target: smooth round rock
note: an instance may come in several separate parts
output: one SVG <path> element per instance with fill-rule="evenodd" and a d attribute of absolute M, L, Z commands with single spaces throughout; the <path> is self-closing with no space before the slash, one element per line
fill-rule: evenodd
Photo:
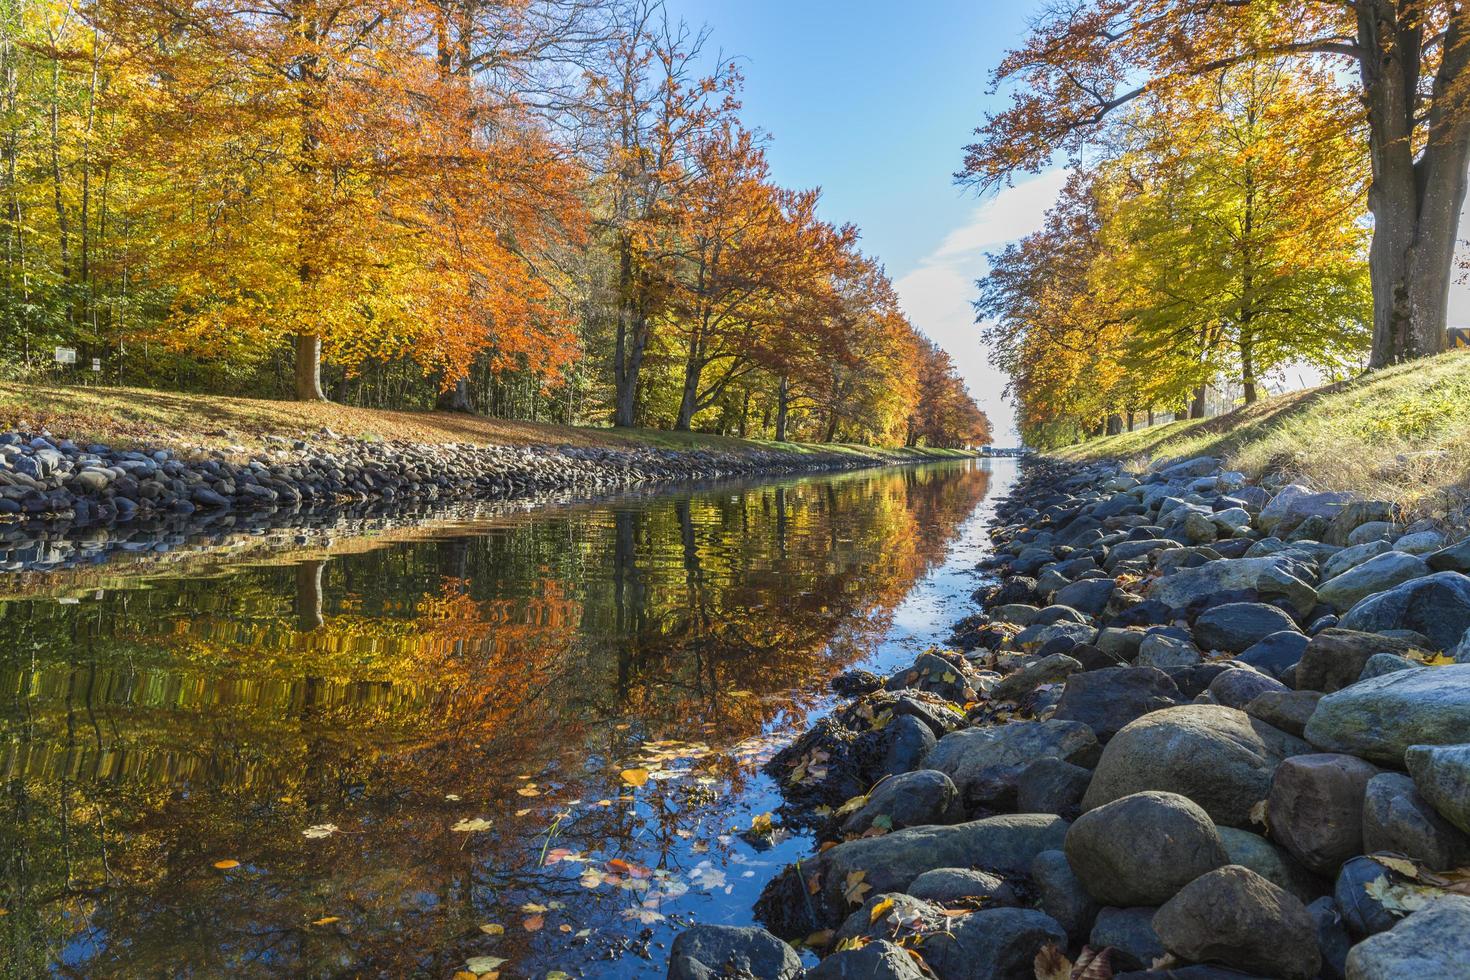
<path fill-rule="evenodd" d="M 1332 877 L 1344 861 L 1361 853 L 1363 839 L 1362 820 L 1364 796 L 1368 782 L 1379 773 L 1379 768 L 1354 756 L 1339 754 L 1306 754 L 1286 759 L 1276 769 L 1267 799 L 1267 818 L 1271 837 L 1316 874 Z"/>
<path fill-rule="evenodd" d="M 1230 864 L 1194 879 L 1158 911 L 1152 923 L 1163 946 L 1180 957 L 1195 962 L 1217 962 L 1257 975 L 1293 980 L 1314 980 L 1322 962 L 1317 946 L 1315 922 L 1298 899 L 1246 868 Z"/>
<path fill-rule="evenodd" d="M 1207 812 L 1188 799 L 1175 793 L 1149 791 L 1130 795 L 1089 810 L 1076 820 L 1067 833 L 1064 848 L 1068 864 L 1091 896 L 1105 906 L 1155 906 L 1163 904 L 1190 880 L 1228 863 L 1227 851 Z"/>

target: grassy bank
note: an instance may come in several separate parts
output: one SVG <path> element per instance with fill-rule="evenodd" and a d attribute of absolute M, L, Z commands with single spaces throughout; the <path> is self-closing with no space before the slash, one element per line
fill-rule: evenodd
<path fill-rule="evenodd" d="M 118 447 L 163 446 L 178 449 L 202 447 L 226 450 L 232 447 L 258 448 L 261 437 L 311 435 L 325 428 L 347 437 L 428 443 L 460 442 L 481 445 L 562 445 L 742 451 L 779 449 L 790 453 L 847 452 L 891 457 L 896 461 L 918 457 L 946 458 L 968 455 L 959 451 L 939 449 L 888 449 L 842 444 L 782 443 L 694 433 L 549 425 L 446 412 L 412 412 L 357 408 L 330 403 L 318 404 L 200 395 L 131 388 L 52 387 L 0 382 L 0 429 L 44 429 L 79 442 L 99 442 Z"/>
<path fill-rule="evenodd" d="M 1272 398 L 1212 419 L 1180 421 L 1092 441 L 1057 452 L 1058 457 L 1076 459 L 1118 458 L 1138 463 L 1167 458 L 1209 454 L 1224 457 L 1229 466 L 1255 476 L 1274 471 L 1318 488 L 1352 490 L 1433 512 L 1463 500 L 1470 488 L 1470 351 L 1455 351 L 1341 383 Z"/>

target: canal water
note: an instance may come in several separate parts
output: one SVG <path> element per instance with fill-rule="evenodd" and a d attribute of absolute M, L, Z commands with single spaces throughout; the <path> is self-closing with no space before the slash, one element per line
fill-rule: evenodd
<path fill-rule="evenodd" d="M 691 922 L 747 924 L 762 884 L 783 865 L 810 852 L 812 841 L 779 827 L 778 794 L 760 764 L 831 704 L 827 681 L 852 666 L 888 673 L 943 637 L 969 607 L 994 499 L 1014 477 L 1010 461 L 969 461 L 376 525 L 360 521 L 312 534 L 253 533 L 236 540 L 136 542 L 60 570 L 0 573 L 0 969 L 4 977 L 454 977 L 663 977 L 670 938 Z"/>

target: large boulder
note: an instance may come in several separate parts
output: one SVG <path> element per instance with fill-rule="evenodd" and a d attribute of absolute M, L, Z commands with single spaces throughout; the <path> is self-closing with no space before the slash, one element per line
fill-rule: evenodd
<path fill-rule="evenodd" d="M 1347 955 L 1346 973 L 1349 980 L 1397 980 L 1464 977 L 1470 969 L 1470 897 L 1446 896 L 1432 901 L 1385 932 L 1378 933 L 1353 947 Z"/>
<path fill-rule="evenodd" d="M 1288 557 L 1271 555 L 1262 557 L 1214 560 L 1197 567 L 1183 569 L 1154 581 L 1148 591 L 1148 598 L 1158 601 L 1174 609 L 1185 609 L 1198 602 L 1221 593 L 1255 589 L 1259 591 L 1262 576 L 1278 572 L 1300 581 L 1301 566 Z M 1273 577 L 1268 579 L 1268 585 L 1282 585 Z"/>
<path fill-rule="evenodd" d="M 1257 518 L 1257 524 L 1264 532 L 1284 537 L 1306 519 L 1319 516 L 1330 523 L 1354 500 L 1351 494 L 1338 492 L 1314 492 L 1300 485 L 1293 484 L 1284 488 L 1262 508 Z"/>
<path fill-rule="evenodd" d="M 1322 698 L 1306 726 L 1305 738 L 1320 750 L 1357 755 L 1381 765 L 1403 768 L 1406 749 L 1415 744 L 1438 745 L 1461 741 L 1470 730 L 1470 663 L 1399 671 L 1359 682 Z"/>
<path fill-rule="evenodd" d="M 1418 792 L 1413 779 L 1399 773 L 1384 772 L 1369 780 L 1364 797 L 1362 846 L 1365 853 L 1389 852 L 1403 854 L 1433 870 L 1442 871 L 1470 865 L 1470 836 L 1450 823 Z"/>
<path fill-rule="evenodd" d="M 1406 764 L 1420 794 L 1446 819 L 1461 830 L 1470 833 L 1470 744 L 1453 745 L 1414 745 L 1406 751 Z M 1452 732 L 1455 737 L 1464 738 L 1470 734 L 1470 726 L 1462 726 Z"/>
<path fill-rule="evenodd" d="M 1348 610 L 1368 596 L 1383 592 L 1403 583 L 1429 575 L 1431 570 L 1422 558 L 1400 551 L 1389 551 L 1367 560 L 1317 586 L 1319 600 L 1339 610 Z"/>
<path fill-rule="evenodd" d="M 1314 922 L 1301 901 L 1247 868 L 1229 864 L 1193 880 L 1157 911 L 1152 923 L 1162 944 L 1171 952 L 1189 961 L 1221 963 L 1256 975 L 1291 980 L 1313 980 L 1321 965 Z"/>
<path fill-rule="evenodd" d="M 1318 691 L 1301 690 L 1297 691 L 1266 691 L 1258 695 L 1243 708 L 1247 714 L 1291 735 L 1301 737 L 1310 718 L 1323 695 Z"/>
<path fill-rule="evenodd" d="M 1040 909 L 1059 923 L 1071 939 L 1078 941 L 1085 937 L 1099 909 L 1099 905 L 1074 872 L 1066 855 L 1061 851 L 1043 851 L 1033 862 L 1029 876 L 1038 894 Z"/>
<path fill-rule="evenodd" d="M 1216 703 L 1243 710 L 1259 696 L 1265 693 L 1285 693 L 1290 690 L 1279 680 L 1252 669 L 1238 668 L 1223 671 L 1212 679 L 1207 689 L 1210 696 Z"/>
<path fill-rule="evenodd" d="M 920 874 L 938 868 L 977 867 L 1001 873 L 1027 874 L 1037 853 L 1061 848 L 1069 824 L 1058 816 L 1038 814 L 1000 815 L 956 825 L 916 827 L 838 844 L 804 865 L 818 875 L 820 886 L 818 897 L 827 913 L 821 916 L 831 925 L 831 916 L 844 913 L 849 908 L 845 895 L 849 875 L 861 873 L 855 881 L 870 886 L 873 893 L 904 892 Z"/>
<path fill-rule="evenodd" d="M 1032 909 L 999 908 L 978 911 L 957 920 L 948 933 L 941 933 L 927 937 L 922 946 L 922 956 L 939 980 L 1030 980 L 1034 975 L 1034 964 L 1037 953 L 1050 943 L 1065 947 L 1067 938 L 1061 926 L 1044 913 Z"/>
<path fill-rule="evenodd" d="M 1463 573 L 1470 573 L 1470 538 L 1465 538 L 1457 543 L 1444 548 L 1428 556 L 1426 560 L 1430 567 L 1436 571 L 1455 571 Z"/>
<path fill-rule="evenodd" d="M 1209 815 L 1192 801 L 1172 792 L 1141 792 L 1118 799 L 1081 814 L 1067 833 L 1064 850 L 1069 864 L 1085 888 L 1100 904 L 1119 906 L 1161 905 L 1192 879 L 1228 863 L 1228 854 Z"/>
<path fill-rule="evenodd" d="M 994 684 L 989 693 L 991 701 L 1017 700 L 1044 684 L 1060 683 L 1073 674 L 1083 669 L 1083 665 L 1072 657 L 1062 653 L 1053 653 L 1038 659 L 1009 674 Z"/>
<path fill-rule="evenodd" d="M 1310 872 L 1285 850 L 1260 835 L 1236 828 L 1218 827 L 1218 831 L 1229 857 L 1228 863 L 1248 868 L 1307 903 L 1329 891 L 1328 884 Z"/>
<path fill-rule="evenodd" d="M 1293 629 L 1270 634 L 1237 655 L 1233 659 L 1279 679 L 1289 670 L 1297 666 L 1309 642 L 1309 637 Z"/>
<path fill-rule="evenodd" d="M 1236 709 L 1215 705 L 1193 704 L 1164 709 L 1137 719 L 1119 732 L 1105 747 L 1083 802 L 1084 812 L 1130 794 L 1151 790 L 1177 793 L 1198 803 L 1216 823 L 1242 827 L 1251 824 L 1251 810 L 1266 797 L 1275 768 L 1287 757 L 1311 752 L 1309 745 Z"/>
<path fill-rule="evenodd" d="M 1361 852 L 1363 839 L 1362 817 L 1364 796 L 1368 782 L 1379 772 L 1377 767 L 1354 756 L 1339 754 L 1306 754 L 1286 759 L 1276 769 L 1268 796 L 1267 816 L 1271 837 L 1281 844 L 1305 866 L 1319 875 L 1333 876 L 1344 861 Z"/>
<path fill-rule="evenodd" d="M 1014 799 L 1018 775 L 1030 764 L 1041 757 L 1051 757 L 1086 766 L 1091 765 L 1098 755 L 1097 740 L 1088 726 L 1074 721 L 1051 720 L 1042 722 L 1016 722 L 996 727 L 974 728 L 954 732 L 939 740 L 926 759 L 925 766 L 948 774 L 959 789 L 963 800 L 971 806 L 997 807 Z"/>
<path fill-rule="evenodd" d="M 1344 863 L 1334 884 L 1333 897 L 1351 934 L 1360 938 L 1390 929 L 1402 914 L 1401 906 L 1391 910 L 1381 899 L 1381 886 L 1403 882 L 1403 878 L 1387 866 L 1368 856 L 1358 856 Z"/>
<path fill-rule="evenodd" d="M 1178 688 L 1168 675 L 1155 667 L 1125 667 L 1121 666 L 1072 674 L 1068 677 L 1052 720 L 1070 720 L 1086 724 L 1100 741 L 1106 742 L 1128 723 L 1151 712 L 1175 705 L 1184 699 Z"/>
<path fill-rule="evenodd" d="M 1060 589 L 1054 597 L 1054 602 L 1067 606 L 1093 617 L 1102 615 L 1116 590 L 1116 583 L 1110 578 L 1081 579 Z"/>
<path fill-rule="evenodd" d="M 843 820 L 842 833 L 851 836 L 860 835 L 875 825 L 886 832 L 920 825 L 952 823 L 963 816 L 957 788 L 948 776 L 936 770 L 917 770 L 883 779 L 867 795 L 867 801 Z"/>
<path fill-rule="evenodd" d="M 1140 644 L 1134 663 L 1137 667 L 1145 667 L 1163 670 L 1194 665 L 1200 663 L 1203 659 L 1199 650 L 1188 640 L 1162 632 L 1154 632 L 1146 635 Z"/>
<path fill-rule="evenodd" d="M 1274 633 L 1293 630 L 1297 627 L 1292 618 L 1278 607 L 1261 603 L 1242 602 L 1217 605 L 1203 612 L 1194 622 L 1194 634 L 1197 645 L 1203 649 L 1227 651 L 1233 653 L 1244 651 Z"/>
<path fill-rule="evenodd" d="M 991 873 L 964 868 L 941 868 L 925 872 L 914 879 L 907 889 L 908 894 L 924 901 L 955 906 L 1011 906 L 1019 904 L 1014 891 L 1002 878 Z"/>
<path fill-rule="evenodd" d="M 1364 599 L 1355 605 L 1342 617 L 1342 628 L 1373 632 L 1411 629 L 1427 637 L 1442 649 L 1452 647 L 1470 627 L 1470 578 L 1462 573 L 1446 571 L 1418 578 Z"/>
<path fill-rule="evenodd" d="M 1019 775 L 1017 781 L 1016 812 L 1055 814 L 1069 819 L 1076 815 L 1092 775 L 1091 771 L 1056 758 L 1042 758 L 1027 766 Z"/>
<path fill-rule="evenodd" d="M 1296 669 L 1295 679 L 1297 689 L 1329 693 L 1357 683 L 1368 660 L 1375 654 L 1384 652 L 1402 655 L 1413 650 L 1413 644 L 1400 638 L 1334 627 L 1321 631 L 1307 643 Z"/>
<path fill-rule="evenodd" d="M 795 950 L 762 928 L 701 924 L 685 929 L 673 941 L 668 972 L 668 980 L 715 980 L 735 976 L 769 977 L 773 980 L 791 980 L 802 973 L 802 963 Z"/>

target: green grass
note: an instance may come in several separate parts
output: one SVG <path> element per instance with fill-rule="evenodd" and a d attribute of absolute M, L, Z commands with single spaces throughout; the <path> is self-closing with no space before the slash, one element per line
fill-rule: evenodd
<path fill-rule="evenodd" d="M 98 442 L 119 447 L 164 446 L 179 449 L 207 448 L 228 451 L 239 446 L 253 451 L 263 436 L 311 436 L 325 427 L 345 437 L 429 443 L 455 442 L 488 445 L 522 445 L 543 444 L 616 447 L 643 446 L 680 450 L 744 451 L 775 450 L 796 454 L 847 453 L 902 460 L 968 456 L 963 450 L 882 448 L 845 444 L 782 443 L 697 433 L 552 425 L 448 412 L 364 409 L 329 403 L 304 403 L 191 394 L 132 388 L 45 386 L 8 382 L 0 384 L 0 428 L 43 428 L 81 443 Z"/>
<path fill-rule="evenodd" d="M 1272 398 L 1212 419 L 1180 421 L 1091 441 L 1059 451 L 1058 457 L 1080 460 L 1115 458 L 1137 464 L 1198 455 L 1222 456 L 1229 466 L 1256 477 L 1270 472 L 1322 489 L 1350 490 L 1402 503 L 1425 513 L 1441 512 L 1465 500 L 1470 474 L 1470 351 L 1454 351 L 1340 383 Z"/>

